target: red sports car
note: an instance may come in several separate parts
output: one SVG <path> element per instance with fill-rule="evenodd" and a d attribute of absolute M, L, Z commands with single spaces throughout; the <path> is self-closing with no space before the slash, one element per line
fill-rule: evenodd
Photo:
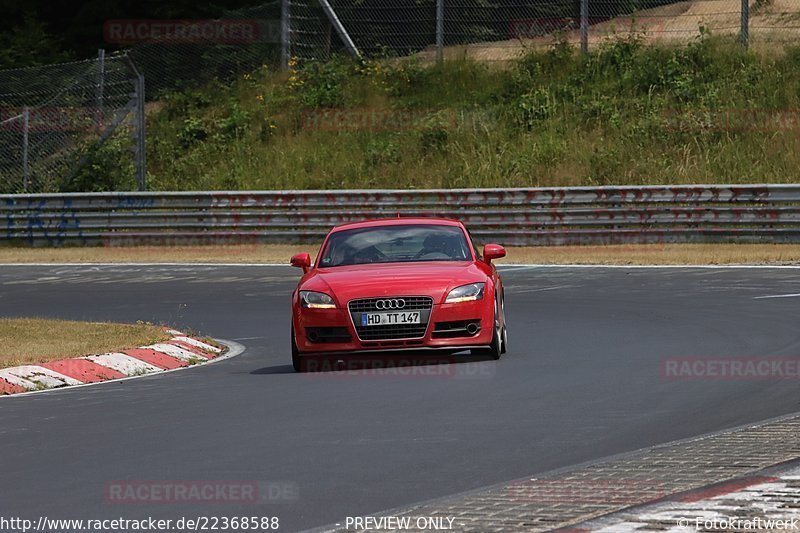
<path fill-rule="evenodd" d="M 468 350 L 498 358 L 505 352 L 507 339 L 502 281 L 492 261 L 505 256 L 504 247 L 489 243 L 479 255 L 467 230 L 460 221 L 429 218 L 396 218 L 346 224 L 333 228 L 323 242 L 315 266 L 308 253 L 293 255 L 290 264 L 303 269 L 304 274 L 292 296 L 292 315 L 291 342 L 293 367 L 299 372 L 305 370 L 304 357 L 368 353 L 379 355 L 402 350 L 429 351 L 448 354 Z"/>

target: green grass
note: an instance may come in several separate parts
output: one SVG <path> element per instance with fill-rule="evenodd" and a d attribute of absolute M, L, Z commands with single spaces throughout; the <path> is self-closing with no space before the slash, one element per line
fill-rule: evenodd
<path fill-rule="evenodd" d="M 624 35 L 584 57 L 566 43 L 555 43 L 550 50 L 535 52 L 508 68 L 465 61 L 450 61 L 441 66 L 424 67 L 413 60 L 385 60 L 358 65 L 342 58 L 325 64 L 294 65 L 288 75 L 262 68 L 229 85 L 218 85 L 166 95 L 148 111 L 148 158 L 150 187 L 156 190 L 489 187 L 695 183 L 796 182 L 800 165 L 799 124 L 788 128 L 770 126 L 752 128 L 746 119 L 730 129 L 712 117 L 740 116 L 741 110 L 800 110 L 800 47 L 773 54 L 746 53 L 728 38 L 701 36 L 688 47 L 645 46 L 638 35 Z M 323 110 L 365 110 L 418 110 L 417 121 L 378 131 L 316 131 L 303 126 L 303 116 Z M 676 113 L 683 117 L 680 128 L 670 127 L 669 117 Z"/>

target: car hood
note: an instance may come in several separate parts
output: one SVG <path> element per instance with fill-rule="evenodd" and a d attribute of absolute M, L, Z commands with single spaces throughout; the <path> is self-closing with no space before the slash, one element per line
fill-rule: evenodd
<path fill-rule="evenodd" d="M 486 282 L 487 274 L 472 261 L 458 262 L 431 262 L 372 264 L 330 268 L 314 270 L 302 284 L 301 289 L 328 292 L 338 300 L 338 304 L 343 308 L 351 299 L 360 298 L 391 296 L 431 296 L 435 303 L 440 303 L 451 289 L 460 285 L 477 282 Z"/>

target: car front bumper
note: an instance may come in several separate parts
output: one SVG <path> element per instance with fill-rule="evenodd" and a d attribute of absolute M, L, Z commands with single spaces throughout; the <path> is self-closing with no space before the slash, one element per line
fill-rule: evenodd
<path fill-rule="evenodd" d="M 341 354 L 391 352 L 417 350 L 437 352 L 451 352 L 488 346 L 492 342 L 494 315 L 492 303 L 484 300 L 451 304 L 432 304 L 425 334 L 417 338 L 398 338 L 375 340 L 362 340 L 359 336 L 348 309 L 308 309 L 296 307 L 293 316 L 296 346 L 301 354 Z M 479 330 L 473 334 L 466 329 L 471 324 Z"/>

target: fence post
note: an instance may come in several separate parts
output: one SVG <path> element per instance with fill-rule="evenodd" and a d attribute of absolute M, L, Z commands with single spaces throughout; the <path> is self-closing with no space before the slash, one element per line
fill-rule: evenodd
<path fill-rule="evenodd" d="M 144 191 L 147 189 L 146 176 L 145 126 L 145 82 L 144 77 L 141 73 L 137 73 L 137 77 L 135 83 L 135 95 L 136 101 L 133 115 L 135 143 L 134 154 L 135 152 L 135 166 L 137 182 L 140 191 Z"/>
<path fill-rule="evenodd" d="M 291 7 L 290 0 L 281 0 L 281 69 L 287 72 L 291 55 Z"/>
<path fill-rule="evenodd" d="M 444 0 L 436 0 L 436 56 L 437 64 L 442 65 L 444 58 Z"/>
<path fill-rule="evenodd" d="M 581 51 L 584 55 L 588 53 L 588 19 L 589 17 L 588 0 L 580 0 L 580 35 Z M 748 0 L 741 0 L 744 1 Z"/>
<path fill-rule="evenodd" d="M 98 49 L 98 57 L 97 72 L 95 109 L 93 113 L 95 125 L 97 128 L 101 127 L 103 121 L 104 107 L 104 93 L 105 71 L 105 49 Z"/>
<path fill-rule="evenodd" d="M 23 109 L 23 145 L 22 154 L 23 176 L 23 192 L 27 193 L 28 191 L 30 178 L 29 155 L 29 138 L 30 116 L 30 109 L 26 105 Z"/>
<path fill-rule="evenodd" d="M 328 0 L 318 0 L 321 7 L 332 25 L 336 30 L 345 47 L 353 58 L 357 60 L 361 60 L 361 55 L 355 44 L 333 8 Z"/>
<path fill-rule="evenodd" d="M 741 21 L 740 36 L 741 44 L 746 50 L 749 46 L 749 0 L 741 0 Z"/>
<path fill-rule="evenodd" d="M 147 191 L 146 174 L 145 127 L 145 101 L 146 97 L 144 76 L 138 69 L 135 63 L 129 55 L 125 54 L 125 58 L 135 77 L 133 81 L 133 93 L 132 97 L 133 101 L 128 103 L 129 112 L 132 112 L 133 131 L 132 134 L 134 142 L 134 161 L 137 183 L 139 191 Z"/>

